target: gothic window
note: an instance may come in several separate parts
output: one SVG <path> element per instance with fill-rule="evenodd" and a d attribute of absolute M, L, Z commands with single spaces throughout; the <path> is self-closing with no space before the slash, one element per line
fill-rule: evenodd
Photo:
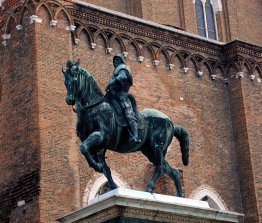
<path fill-rule="evenodd" d="M 200 36 L 206 37 L 205 20 L 204 15 L 204 11 L 203 4 L 201 0 L 196 0 L 195 4 L 196 8 L 197 23 L 198 27 L 198 32 Z"/>
<path fill-rule="evenodd" d="M 217 27 L 216 22 L 215 11 L 217 11 L 221 10 L 221 4 L 220 0 L 195 0 L 196 15 L 197 19 L 198 32 L 200 36 L 207 37 L 207 38 L 217 40 Z"/>

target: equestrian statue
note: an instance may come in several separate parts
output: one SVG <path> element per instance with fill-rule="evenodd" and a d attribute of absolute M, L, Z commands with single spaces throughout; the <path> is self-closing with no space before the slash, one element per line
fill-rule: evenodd
<path fill-rule="evenodd" d="M 90 167 L 99 172 L 104 174 L 108 181 L 109 190 L 117 189 L 117 186 L 113 180 L 110 169 L 106 163 L 105 154 L 107 149 L 120 153 L 127 153 L 141 151 L 155 167 L 155 170 L 152 178 L 147 186 L 146 191 L 152 193 L 155 185 L 160 176 L 164 173 L 168 174 L 174 182 L 176 186 L 177 196 L 184 197 L 184 193 L 180 181 L 180 174 L 178 170 L 171 167 L 165 159 L 168 147 L 171 143 L 174 135 L 180 143 L 183 164 L 188 166 L 189 158 L 189 137 L 187 131 L 183 128 L 173 124 L 170 118 L 160 111 L 153 109 L 145 109 L 139 113 L 134 96 L 128 93 L 129 89 L 133 84 L 133 78 L 132 73 L 123 56 L 118 55 L 113 58 L 114 69 L 112 78 L 106 88 L 106 94 L 103 93 L 94 79 L 86 70 L 79 66 L 80 62 L 79 60 L 75 63 L 69 60 L 66 65 L 66 70 L 62 69 L 65 79 L 65 85 L 67 90 L 66 103 L 72 105 L 73 109 L 77 114 L 77 134 L 81 141 L 80 150 L 85 157 Z"/>

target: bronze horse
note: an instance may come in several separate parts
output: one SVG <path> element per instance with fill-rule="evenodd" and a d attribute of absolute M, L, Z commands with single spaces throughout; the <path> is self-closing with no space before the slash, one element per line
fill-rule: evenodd
<path fill-rule="evenodd" d="M 158 179 L 163 173 L 167 173 L 175 183 L 178 197 L 183 197 L 184 195 L 181 185 L 180 178 L 180 174 L 178 170 L 171 167 L 165 159 L 168 147 L 171 143 L 174 136 L 179 140 L 181 149 L 183 164 L 188 166 L 189 152 L 189 139 L 187 131 L 182 127 L 174 125 L 168 116 L 157 110 L 151 109 L 146 109 L 141 112 L 137 111 L 134 97 L 130 95 L 130 98 L 135 108 L 137 117 L 139 121 L 139 137 L 142 141 L 138 144 L 129 142 L 129 133 L 124 120 L 117 108 L 117 103 L 109 95 L 104 95 L 91 75 L 84 69 L 79 66 L 79 62 L 73 64 L 70 60 L 71 66 L 64 70 L 62 69 L 65 79 L 65 85 L 67 90 L 66 103 L 76 107 L 75 111 L 78 119 L 77 124 L 77 134 L 81 141 L 80 150 L 85 157 L 89 165 L 99 172 L 103 173 L 108 180 L 109 189 L 112 190 L 117 187 L 112 178 L 110 169 L 106 163 L 105 158 L 106 149 L 121 153 L 127 153 L 141 151 L 155 167 L 155 171 L 153 176 L 146 189 L 147 192 L 152 192 L 155 184 Z"/>

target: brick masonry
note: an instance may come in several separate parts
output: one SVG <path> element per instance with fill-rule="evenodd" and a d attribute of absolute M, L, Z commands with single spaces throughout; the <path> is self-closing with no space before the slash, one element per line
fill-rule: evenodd
<path fill-rule="evenodd" d="M 22 21 L 23 30 L 17 31 L 15 21 L 9 23 L 5 31 L 1 30 L 1 35 L 6 33 L 11 34 L 11 39 L 6 41 L 6 46 L 0 45 L 0 87 L 1 91 L 0 110 L 0 168 L 3 173 L 0 177 L 0 222 L 17 222 L 21 219 L 32 222 L 53 222 L 63 215 L 81 207 L 85 193 L 89 190 L 99 175 L 90 169 L 78 150 L 79 142 L 75 133 L 76 116 L 65 102 L 65 90 L 61 68 L 65 66 L 67 59 L 81 59 L 81 65 L 91 73 L 103 90 L 110 79 L 113 68 L 112 61 L 113 55 L 124 51 L 128 52 L 127 62 L 134 73 L 134 84 L 131 91 L 136 97 L 140 110 L 147 107 L 158 109 L 168 115 L 175 123 L 188 129 L 191 141 L 190 166 L 183 167 L 178 143 L 174 140 L 167 155 L 168 162 L 173 166 L 183 171 L 186 198 L 200 185 L 208 185 L 215 190 L 231 211 L 245 213 L 247 222 L 253 223 L 261 220 L 261 145 L 258 140 L 261 136 L 261 77 L 261 66 L 257 66 L 254 71 L 256 78 L 252 83 L 249 79 L 252 65 L 261 63 L 261 47 L 239 42 L 231 43 L 224 47 L 194 38 L 161 30 L 120 18 L 91 9 L 96 15 L 95 20 L 69 15 L 72 7 L 56 14 L 57 27 L 50 27 L 51 16 L 47 6 L 41 6 L 36 13 L 43 21 L 39 24 L 30 24 L 30 13 L 25 11 Z M 154 170 L 152 166 L 142 154 L 119 154 L 108 152 L 108 163 L 114 173 L 132 189 L 144 190 Z M 147 14 L 154 22 L 169 23 L 166 19 L 178 22 L 174 26 L 181 26 L 182 14 L 176 13 L 165 18 L 157 15 L 157 1 L 150 1 L 151 9 L 146 1 L 141 1 L 141 9 L 136 6 L 130 12 L 126 11 L 130 2 L 115 1 L 110 4 L 99 1 L 99 5 L 118 11 L 141 17 Z M 221 35 L 224 40 L 231 40 L 238 32 L 241 39 L 259 44 L 259 27 L 252 35 L 246 34 L 245 27 L 240 31 L 235 17 L 242 15 L 232 7 L 234 2 L 230 0 L 228 4 L 228 10 L 221 14 Z M 184 26 L 187 31 L 196 33 L 195 20 L 186 16 L 195 12 L 190 1 L 183 1 L 185 21 Z M 157 184 L 155 193 L 175 194 L 175 188 L 169 177 L 163 176 Z M 105 31 L 118 34 L 123 32 L 131 38 L 136 39 L 140 50 L 128 38 L 112 39 Z M 80 27 L 95 27 L 103 32 L 99 35 L 94 30 L 94 40 L 85 31 L 80 32 Z M 212 62 L 217 60 L 222 69 L 215 69 L 216 79 L 212 81 L 210 75 L 214 73 Z M 241 67 L 245 77 L 240 81 L 234 77 Z M 251 1 L 247 10 L 261 7 L 257 1 Z M 66 27 L 72 25 L 72 19 L 78 26 L 76 31 L 67 31 Z M 159 47 L 169 45 L 168 51 L 158 51 Z M 203 77 L 197 77 L 196 73 L 200 68 L 203 73 Z M 180 42 L 168 42 L 165 35 Z M 137 61 L 140 54 L 145 58 L 141 64 Z M 189 70 L 185 75 L 181 69 L 186 65 Z M 112 47 L 111 55 L 105 52 L 108 46 Z M 155 58 L 160 61 L 158 67 L 152 63 Z M 223 81 L 225 77 L 229 78 L 229 85 L 225 85 Z M 173 1 L 174 9 L 178 6 L 181 1 Z M 171 61 L 174 66 L 170 71 L 167 66 Z M 96 49 L 90 49 L 93 40 L 96 44 Z M 229 29 L 222 26 L 226 22 L 231 25 Z M 128 27 L 118 26 L 123 20 Z M 18 207 L 18 202 L 24 200 L 25 204 Z M 149 48 L 143 42 L 149 43 L 154 42 Z M 76 37 L 80 40 L 79 45 L 75 44 Z M 228 62 L 228 68 L 221 66 Z M 174 49 L 181 54 L 172 53 Z M 125 45 L 125 50 L 121 44 L 121 40 Z M 255 9 L 254 17 L 258 16 Z M 132 30 L 144 31 L 138 33 Z M 237 65 L 241 62 L 247 65 Z M 104 24 L 105 20 L 111 24 Z"/>

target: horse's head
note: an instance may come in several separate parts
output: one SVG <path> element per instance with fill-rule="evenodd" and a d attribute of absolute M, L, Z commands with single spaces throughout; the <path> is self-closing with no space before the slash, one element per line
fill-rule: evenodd
<path fill-rule="evenodd" d="M 65 80 L 64 84 L 65 84 L 67 91 L 66 101 L 68 105 L 74 105 L 78 95 L 78 80 L 79 74 L 78 76 L 79 70 L 79 61 L 74 64 L 69 60 L 68 60 L 67 64 L 67 68 L 66 70 L 62 69 L 63 75 L 64 73 Z"/>

